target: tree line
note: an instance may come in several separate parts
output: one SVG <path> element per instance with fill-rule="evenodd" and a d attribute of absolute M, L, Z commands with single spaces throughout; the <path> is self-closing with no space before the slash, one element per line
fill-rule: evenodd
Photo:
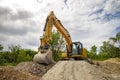
<path fill-rule="evenodd" d="M 10 49 L 7 51 L 3 51 L 3 47 L 4 48 L 0 43 L 0 65 L 15 65 L 19 63 L 19 62 L 26 61 L 32 61 L 33 57 L 37 52 L 29 49 L 23 49 L 18 45 L 12 45 L 8 47 Z"/>
<path fill-rule="evenodd" d="M 102 46 L 101 45 L 98 53 L 97 50 L 97 46 L 95 45 L 92 46 L 90 50 L 87 50 L 88 57 L 92 59 L 100 60 L 104 60 L 110 58 L 116 58 L 116 57 L 120 58 L 120 32 L 118 32 L 114 37 L 110 37 L 107 41 L 103 41 Z M 33 50 L 29 49 L 22 49 L 21 46 L 17 45 L 12 45 L 8 47 L 10 49 L 7 51 L 3 51 L 4 46 L 3 48 L 2 44 L 0 44 L 0 65 L 15 65 L 21 62 L 26 61 L 32 61 L 32 60 L 34 56 L 37 52 Z M 63 37 L 62 38 L 60 34 L 57 30 L 57 32 L 53 31 L 51 35 L 51 39 L 50 43 L 51 47 L 50 48 L 54 54 L 53 53 L 53 58 L 56 62 L 57 61 L 61 59 L 61 53 L 63 52 L 62 49 L 65 48 L 66 45 L 64 45 L 65 43 L 65 41 Z M 39 51 L 39 48 L 38 49 Z"/>
<path fill-rule="evenodd" d="M 100 49 L 98 53 L 97 54 L 97 49 L 96 45 L 93 45 L 90 50 L 91 51 L 87 51 L 88 53 L 88 57 L 93 58 L 91 59 L 104 60 L 110 58 L 117 58 L 115 57 L 120 58 L 120 32 L 118 32 L 114 37 L 110 37 L 107 41 L 103 41 L 102 46 L 100 46 Z"/>

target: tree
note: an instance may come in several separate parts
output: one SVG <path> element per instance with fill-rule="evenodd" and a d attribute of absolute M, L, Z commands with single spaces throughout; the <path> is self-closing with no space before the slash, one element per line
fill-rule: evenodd
<path fill-rule="evenodd" d="M 23 49 L 18 45 L 13 45 L 9 46 L 9 51 L 7 51 L 1 52 L 0 57 L 0 65 L 15 65 L 19 63 L 19 62 L 26 61 L 32 61 L 33 57 L 37 52 L 33 50 L 27 49 Z"/>
<path fill-rule="evenodd" d="M 119 44 L 120 44 L 120 32 L 118 32 L 116 36 L 116 38 Z"/>
<path fill-rule="evenodd" d="M 93 59 L 97 58 L 96 57 L 97 52 L 97 48 L 96 45 L 93 45 L 88 53 L 88 56 Z"/>
<path fill-rule="evenodd" d="M 94 46 L 91 47 L 91 51 L 94 55 L 95 54 L 97 53 L 97 48 L 95 44 Z"/>
<path fill-rule="evenodd" d="M 3 47 L 1 43 L 0 45 L 0 51 L 4 50 L 3 49 Z"/>
<path fill-rule="evenodd" d="M 110 37 L 108 41 L 104 41 L 102 46 L 100 48 L 100 56 L 101 54 L 105 56 L 103 57 L 109 58 L 120 57 L 120 32 L 118 32 L 115 37 Z M 116 46 L 117 45 L 119 46 Z"/>
<path fill-rule="evenodd" d="M 109 43 L 109 41 L 104 41 L 102 46 L 100 48 L 100 53 L 104 53 L 104 52 L 108 53 L 109 49 L 108 51 Z"/>
<path fill-rule="evenodd" d="M 13 62 L 15 62 L 16 64 L 18 56 L 21 49 L 21 47 L 19 45 L 15 46 L 16 45 L 13 45 L 9 46 L 9 47 L 12 57 Z"/>
<path fill-rule="evenodd" d="M 112 43 L 110 43 L 111 46 L 110 53 L 113 53 L 111 54 L 112 56 L 113 57 L 120 57 L 120 32 L 118 32 L 115 37 L 108 38 L 110 39 L 108 40 Z"/>
<path fill-rule="evenodd" d="M 110 37 L 109 40 L 114 44 L 112 45 L 118 44 L 119 47 L 120 45 L 120 32 L 118 32 L 115 37 Z"/>
<path fill-rule="evenodd" d="M 59 60 L 61 57 L 61 48 L 62 50 L 65 46 L 65 42 L 63 38 L 59 32 L 57 31 L 53 31 L 51 35 L 51 38 L 50 43 L 51 49 L 53 53 L 53 57 L 55 61 Z"/>

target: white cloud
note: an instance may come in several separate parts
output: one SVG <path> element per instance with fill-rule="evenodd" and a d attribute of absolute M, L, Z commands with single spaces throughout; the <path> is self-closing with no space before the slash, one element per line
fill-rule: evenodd
<path fill-rule="evenodd" d="M 53 10 L 56 15 L 58 17 L 58 19 L 60 19 L 65 28 L 69 31 L 73 41 L 80 41 L 83 42 L 83 43 L 85 47 L 90 48 L 93 45 L 96 44 L 97 46 L 100 46 L 102 44 L 102 41 L 107 40 L 107 38 L 108 38 L 116 34 L 115 33 L 113 33 L 115 29 L 119 26 L 120 26 L 119 22 L 120 22 L 120 15 L 118 14 L 120 12 L 120 1 L 119 0 L 11 0 L 10 2 L 9 0 L 3 0 L 0 4 L 1 6 L 6 7 L 6 8 L 9 7 L 11 11 L 8 11 L 7 18 L 9 18 L 10 20 L 9 20 L 4 17 L 5 20 L 7 20 L 7 23 L 4 20 L 3 21 L 0 19 L 0 21 L 4 22 L 6 26 L 5 31 L 7 31 L 9 33 L 9 37 L 7 36 L 8 34 L 6 34 L 4 35 L 4 38 L 3 39 L 0 39 L 0 40 L 2 43 L 5 43 L 8 42 L 10 45 L 11 43 L 14 44 L 18 43 L 23 46 L 21 46 L 27 48 L 35 49 L 36 50 L 39 44 L 39 36 L 42 36 L 43 30 L 45 23 L 46 18 L 50 11 Z M 10 21 L 11 19 L 10 17 L 12 16 L 13 17 L 13 14 L 14 16 L 18 16 L 14 18 L 18 18 L 13 21 Z M 14 32 L 17 34 L 17 32 L 19 33 L 22 32 L 23 34 L 22 35 L 17 35 L 17 36 L 12 34 Z M 19 11 L 27 11 L 27 13 L 24 14 L 24 12 L 23 13 L 21 13 Z M 6 29 L 7 27 L 11 27 L 11 29 L 8 29 L 11 30 L 11 31 L 9 31 Z M 11 13 L 8 13 L 12 11 L 12 15 L 10 15 Z M 32 14 L 32 17 L 30 16 L 28 14 Z M 3 33 L 0 34 L 0 36 L 3 35 Z M 13 30 L 13 32 L 10 34 L 11 31 Z M 5 38 L 8 37 L 8 40 Z M 6 32 L 3 31 L 5 34 Z M 11 25 L 14 25 L 11 27 Z M 19 12 L 20 14 L 18 15 Z M 28 16 L 27 18 L 26 16 Z"/>
<path fill-rule="evenodd" d="M 110 13 L 114 14 L 116 12 L 120 12 L 120 0 L 111 0 L 107 1 L 105 6 L 104 9 L 106 13 Z"/>

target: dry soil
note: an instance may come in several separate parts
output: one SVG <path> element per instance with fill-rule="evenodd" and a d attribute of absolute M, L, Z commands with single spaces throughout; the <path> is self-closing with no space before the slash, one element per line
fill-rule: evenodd
<path fill-rule="evenodd" d="M 39 64 L 32 62 L 24 62 L 20 63 L 16 66 L 0 66 L 0 80 L 120 80 L 120 59 L 108 59 L 110 60 L 102 61 L 94 61 L 94 64 L 89 64 L 88 62 L 84 61 L 60 61 L 55 64 L 47 65 L 43 64 Z"/>

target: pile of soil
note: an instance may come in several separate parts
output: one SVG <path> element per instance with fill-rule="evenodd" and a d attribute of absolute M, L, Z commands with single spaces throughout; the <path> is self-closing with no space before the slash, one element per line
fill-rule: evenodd
<path fill-rule="evenodd" d="M 40 80 L 120 80 L 120 64 L 111 64 L 110 62 L 110 64 L 105 62 L 101 63 L 99 63 L 99 65 L 88 64 L 90 63 L 83 61 L 59 61 L 56 65 L 51 68 Z"/>
<path fill-rule="evenodd" d="M 116 63 L 120 63 L 120 58 L 111 58 L 104 61 L 105 62 L 111 62 Z"/>
<path fill-rule="evenodd" d="M 119 75 L 120 77 L 120 59 L 118 58 L 113 58 L 103 61 L 98 61 L 96 62 L 99 69 L 100 68 L 104 73 L 109 74 Z"/>
<path fill-rule="evenodd" d="M 37 80 L 41 79 L 38 77 L 25 72 L 19 71 L 14 69 L 14 67 L 10 67 L 0 66 L 0 80 Z"/>
<path fill-rule="evenodd" d="M 15 68 L 17 70 L 30 73 L 30 74 L 35 75 L 41 77 L 55 64 L 50 64 L 48 65 L 44 64 L 40 64 L 33 62 L 22 62 L 18 64 Z"/>
<path fill-rule="evenodd" d="M 40 64 L 32 62 L 22 62 L 20 63 L 16 66 L 0 66 L 0 80 L 38 80 L 51 68 L 54 64 L 47 65 L 43 64 Z"/>
<path fill-rule="evenodd" d="M 94 61 L 94 64 L 89 64 L 88 62 L 82 61 L 60 61 L 56 63 L 48 65 L 35 63 L 36 62 L 22 62 L 18 64 L 19 65 L 12 67 L 14 66 L 0 66 L 0 80 L 41 80 L 39 79 L 44 80 L 120 80 L 120 59 L 108 59 L 110 60 L 100 61 Z"/>

